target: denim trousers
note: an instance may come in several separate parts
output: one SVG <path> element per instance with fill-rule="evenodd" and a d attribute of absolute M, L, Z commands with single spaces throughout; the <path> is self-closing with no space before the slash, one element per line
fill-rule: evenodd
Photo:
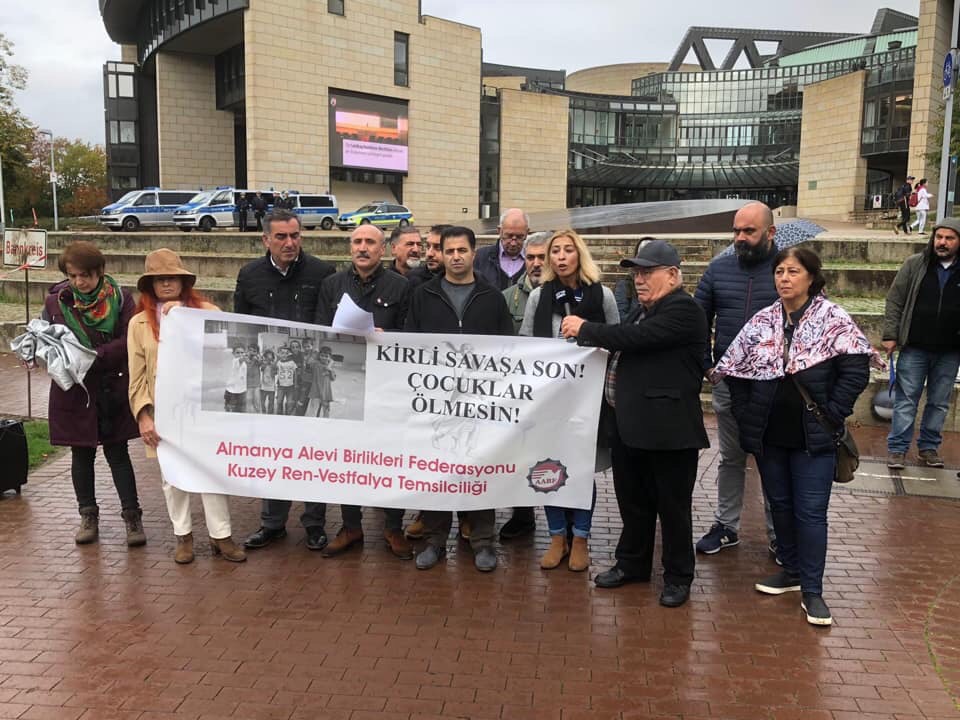
<path fill-rule="evenodd" d="M 592 519 L 596 501 L 596 486 L 594 482 L 593 487 L 591 505 L 589 509 L 574 508 L 570 509 L 554 506 L 544 506 L 544 510 L 550 535 L 565 535 L 567 530 L 567 513 L 572 514 L 573 527 L 572 531 L 574 536 L 584 538 L 589 538 L 592 524 Z"/>
<path fill-rule="evenodd" d="M 905 453 L 909 450 L 914 434 L 914 428 L 920 398 L 926 383 L 927 401 L 921 421 L 917 445 L 919 450 L 938 450 L 942 441 L 941 432 L 945 421 L 960 362 L 960 351 L 946 352 L 932 352 L 907 346 L 901 349 L 897 360 L 892 423 L 887 443 L 889 453 Z"/>
<path fill-rule="evenodd" d="M 801 592 L 821 595 L 827 545 L 827 512 L 834 479 L 836 454 L 810 455 L 804 450 L 765 445 L 757 463 L 764 488 L 770 503 L 777 540 L 778 558 L 787 572 L 800 578 Z"/>

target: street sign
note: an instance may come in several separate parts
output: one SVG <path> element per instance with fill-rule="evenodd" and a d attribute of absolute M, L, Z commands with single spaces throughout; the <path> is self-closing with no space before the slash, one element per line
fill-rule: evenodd
<path fill-rule="evenodd" d="M 25 229 L 6 229 L 4 233 L 3 252 L 3 262 L 4 266 L 36 268 L 42 269 L 46 267 L 47 230 Z"/>
<path fill-rule="evenodd" d="M 946 100 L 951 96 L 954 82 L 954 56 L 955 50 L 949 50 L 944 59 L 943 70 L 943 99 Z"/>

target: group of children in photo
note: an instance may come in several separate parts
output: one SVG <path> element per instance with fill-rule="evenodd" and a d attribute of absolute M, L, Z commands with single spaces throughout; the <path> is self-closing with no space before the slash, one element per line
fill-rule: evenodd
<path fill-rule="evenodd" d="M 301 341 L 294 339 L 274 349 L 261 350 L 257 344 L 251 344 L 246 347 L 242 343 L 232 346 L 232 360 L 224 396 L 224 409 L 228 412 L 240 412 L 318 417 L 329 417 L 333 400 L 332 385 L 336 378 L 332 348 L 325 345 L 314 351 L 312 339 L 305 338 Z"/>

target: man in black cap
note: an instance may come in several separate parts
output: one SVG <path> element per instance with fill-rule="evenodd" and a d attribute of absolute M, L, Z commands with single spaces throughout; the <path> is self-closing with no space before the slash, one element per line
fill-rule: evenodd
<path fill-rule="evenodd" d="M 901 221 L 894 228 L 895 232 L 899 235 L 898 228 L 902 228 L 906 234 L 910 234 L 910 223 L 911 211 L 909 203 L 909 199 L 913 191 L 912 182 L 915 178 L 911 175 L 908 175 L 903 185 L 898 189 L 894 195 L 894 200 L 901 214 Z"/>
<path fill-rule="evenodd" d="M 605 425 L 611 441 L 614 483 L 623 528 L 615 553 L 616 565 L 595 577 L 597 588 L 614 588 L 629 582 L 646 582 L 651 578 L 657 518 L 661 525 L 664 586 L 659 602 L 666 607 L 678 607 L 687 601 L 694 575 L 695 557 L 692 541 L 692 492 L 696 481 L 699 450 L 709 446 L 703 423 L 700 396 L 703 357 L 708 343 L 707 323 L 703 310 L 683 288 L 679 253 L 665 241 L 655 239 L 640 249 L 636 258 L 621 261 L 621 266 L 631 269 L 640 305 L 619 326 L 588 322 L 577 316 L 564 317 L 560 331 L 567 338 L 575 337 L 580 345 L 603 347 L 612 352 L 604 386 L 605 414 L 613 420 Z"/>

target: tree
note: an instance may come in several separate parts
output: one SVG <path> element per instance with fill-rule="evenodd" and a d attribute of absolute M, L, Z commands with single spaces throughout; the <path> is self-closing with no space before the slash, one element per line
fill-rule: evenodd
<path fill-rule="evenodd" d="M 0 158 L 2 166 L 6 202 L 8 206 L 17 210 L 22 210 L 22 192 L 29 176 L 30 149 L 36 130 L 29 121 L 15 106 L 13 102 L 14 91 L 26 88 L 27 73 L 24 68 L 12 63 L 13 44 L 0 32 Z"/>
<path fill-rule="evenodd" d="M 21 90 L 26 87 L 27 73 L 24 67 L 12 63 L 13 51 L 13 44 L 6 38 L 4 34 L 0 32 L 0 106 L 12 106 L 14 90 Z"/>
<path fill-rule="evenodd" d="M 53 152 L 58 182 L 58 203 L 64 215 L 91 214 L 106 205 L 106 157 L 102 146 L 90 144 L 78 139 L 72 141 L 65 138 L 55 138 Z M 48 136 L 36 134 L 31 146 L 30 181 L 25 188 L 25 196 L 40 215 L 52 215 L 52 189 L 50 183 L 50 141 Z"/>

